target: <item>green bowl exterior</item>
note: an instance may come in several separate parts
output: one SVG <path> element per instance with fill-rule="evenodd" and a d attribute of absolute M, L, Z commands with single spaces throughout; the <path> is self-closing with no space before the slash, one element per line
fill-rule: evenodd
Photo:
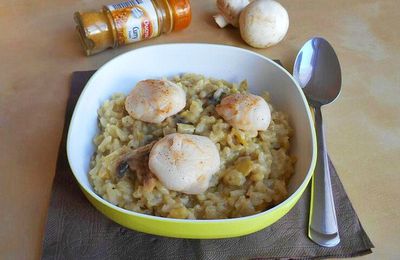
<path fill-rule="evenodd" d="M 81 187 L 84 194 L 91 204 L 107 217 L 125 227 L 142 232 L 162 236 L 180 238 L 205 239 L 227 238 L 246 235 L 260 230 L 274 223 L 284 216 L 297 202 L 303 193 L 307 185 L 303 185 L 301 190 L 298 190 L 294 196 L 271 209 L 267 212 L 248 217 L 213 221 L 184 221 L 165 218 L 155 218 L 145 215 L 131 214 L 110 207 L 88 193 L 85 189 Z M 309 179 L 305 181 L 308 183 Z"/>

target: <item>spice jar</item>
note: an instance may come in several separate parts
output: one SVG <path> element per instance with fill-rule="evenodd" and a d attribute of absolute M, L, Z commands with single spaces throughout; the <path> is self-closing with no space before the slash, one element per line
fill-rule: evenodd
<path fill-rule="evenodd" d="M 90 12 L 75 12 L 74 19 L 77 25 L 76 28 L 80 38 L 83 48 L 88 56 L 102 51 L 108 48 L 113 48 L 158 36 L 163 33 L 168 33 L 186 28 L 191 23 L 191 10 L 189 0 L 132 0 L 116 4 L 106 5 L 100 11 Z"/>

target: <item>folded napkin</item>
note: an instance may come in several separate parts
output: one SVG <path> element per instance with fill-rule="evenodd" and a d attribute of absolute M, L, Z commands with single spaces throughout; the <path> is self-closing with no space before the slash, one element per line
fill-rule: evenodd
<path fill-rule="evenodd" d="M 245 236 L 235 238 L 206 240 L 169 238 L 132 231 L 117 224 L 105 217 L 90 204 L 81 192 L 68 164 L 66 153 L 66 136 L 71 116 L 77 100 L 84 86 L 95 71 L 73 72 L 71 92 L 68 100 L 63 137 L 59 149 L 57 167 L 53 187 L 44 239 L 42 255 L 43 259 L 80 259 L 84 258 L 97 259 L 212 259 L 220 260 L 227 259 L 275 259 L 280 258 L 303 259 L 358 256 L 370 253 L 373 245 L 361 225 L 348 197 L 330 160 L 329 164 L 332 182 L 341 242 L 338 246 L 331 248 L 320 247 L 312 242 L 307 235 L 307 229 L 309 213 L 310 187 L 308 187 L 299 201 L 292 210 L 276 223 L 258 232 Z"/>

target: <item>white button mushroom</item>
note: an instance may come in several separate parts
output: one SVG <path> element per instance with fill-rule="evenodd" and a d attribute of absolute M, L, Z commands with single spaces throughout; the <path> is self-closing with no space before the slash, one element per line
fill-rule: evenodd
<path fill-rule="evenodd" d="M 245 8 L 241 11 L 239 22 L 241 36 L 246 43 L 256 48 L 265 48 L 276 44 L 284 38 L 288 30 L 289 24 L 289 19 L 288 14 L 284 7 L 276 1 L 270 0 L 257 0 L 252 2 Z"/>
<path fill-rule="evenodd" d="M 250 1 L 248 0 L 217 0 L 217 8 L 219 9 L 220 13 L 214 16 L 215 21 L 218 25 L 218 26 L 222 28 L 228 25 L 229 24 L 233 25 L 235 27 L 239 27 L 239 16 L 241 11 L 248 5 Z"/>
<path fill-rule="evenodd" d="M 186 95 L 184 90 L 176 84 L 167 80 L 144 80 L 139 82 L 127 97 L 125 101 L 125 107 L 128 113 L 134 118 L 145 122 L 154 123 L 161 123 L 164 119 L 177 113 L 185 107 L 186 103 Z"/>
<path fill-rule="evenodd" d="M 155 144 L 150 152 L 149 161 L 149 168 L 165 187 L 172 190 L 189 194 L 199 194 L 205 192 L 208 188 L 211 177 L 219 170 L 220 164 L 220 158 L 218 150 L 215 144 L 208 137 L 186 134 L 175 133 L 166 136 L 160 140 Z"/>
<path fill-rule="evenodd" d="M 263 131 L 267 129 L 270 123 L 271 119 L 271 113 L 269 107 L 267 103 L 262 97 L 248 93 L 243 94 L 241 93 L 225 96 L 221 101 L 221 102 L 216 108 L 217 113 L 226 121 L 231 125 L 236 128 L 253 133 L 257 131 Z"/>

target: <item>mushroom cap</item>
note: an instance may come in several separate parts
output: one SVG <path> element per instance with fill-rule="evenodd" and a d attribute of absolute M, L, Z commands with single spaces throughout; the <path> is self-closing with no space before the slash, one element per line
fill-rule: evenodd
<path fill-rule="evenodd" d="M 145 80 L 138 82 L 136 86 L 127 97 L 125 101 L 125 107 L 128 113 L 134 118 L 145 122 L 154 123 L 161 123 L 164 119 L 177 113 L 185 107 L 186 103 L 186 93 L 179 85 L 167 80 Z"/>
<path fill-rule="evenodd" d="M 240 27 L 240 31 L 242 39 L 251 46 L 258 48 L 265 48 L 276 44 L 284 38 L 288 30 L 289 24 L 289 17 L 285 8 L 278 2 L 271 0 L 258 0 L 252 2 L 241 12 L 239 21 Z"/>
<path fill-rule="evenodd" d="M 216 110 L 219 115 L 232 126 L 239 129 L 246 131 L 252 132 L 259 131 L 263 131 L 267 130 L 271 120 L 271 113 L 269 107 L 267 103 L 262 97 L 248 93 L 238 93 L 224 97 L 219 105 L 217 105 Z"/>
<path fill-rule="evenodd" d="M 149 168 L 165 187 L 172 190 L 189 194 L 199 194 L 204 192 L 208 189 L 211 177 L 219 170 L 220 164 L 220 158 L 218 150 L 216 146 L 208 137 L 186 134 L 174 133 L 166 136 L 158 141 L 151 149 L 149 159 Z"/>
<path fill-rule="evenodd" d="M 239 16 L 242 10 L 249 4 L 249 0 L 217 0 L 217 7 L 219 10 L 221 15 L 225 18 L 226 22 L 234 26 L 235 27 L 239 27 Z"/>

